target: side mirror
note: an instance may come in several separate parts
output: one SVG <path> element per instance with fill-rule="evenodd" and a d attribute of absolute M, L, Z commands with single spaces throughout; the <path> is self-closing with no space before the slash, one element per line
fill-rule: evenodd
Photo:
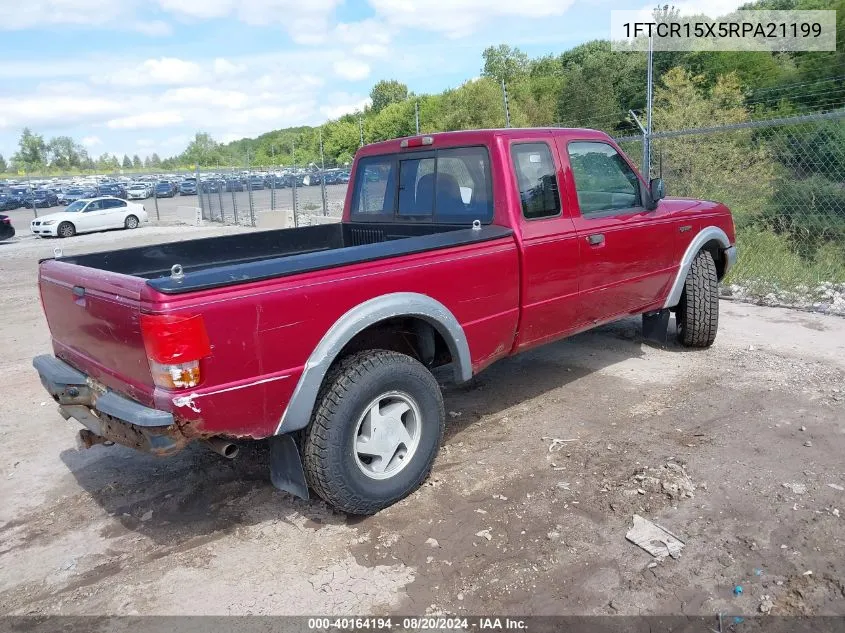
<path fill-rule="evenodd" d="M 649 186 L 649 209 L 652 210 L 656 208 L 658 201 L 665 197 L 665 187 L 664 182 L 660 177 L 655 179 L 651 179 Z"/>

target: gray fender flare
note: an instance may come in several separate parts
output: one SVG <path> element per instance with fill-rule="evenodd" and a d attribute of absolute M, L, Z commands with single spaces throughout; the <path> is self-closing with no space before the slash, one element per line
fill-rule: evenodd
<path fill-rule="evenodd" d="M 276 434 L 282 434 L 304 428 L 310 420 L 320 387 L 330 367 L 345 345 L 366 328 L 378 322 L 392 317 L 411 316 L 422 318 L 436 328 L 446 341 L 452 355 L 456 382 L 466 382 L 472 378 L 471 356 L 467 340 L 462 327 L 450 310 L 440 302 L 426 295 L 416 293 L 400 292 L 376 297 L 354 307 L 341 316 L 327 332 L 309 357 L 298 383 L 277 427 Z"/>
<path fill-rule="evenodd" d="M 664 308 L 670 308 L 676 306 L 680 301 L 683 291 L 685 282 L 690 268 L 695 257 L 705 244 L 713 240 L 717 240 L 723 249 L 727 249 L 731 247 L 730 242 L 726 234 L 721 228 L 713 226 L 708 226 L 700 231 L 688 246 L 681 261 L 680 266 L 670 291 L 664 304 Z"/>

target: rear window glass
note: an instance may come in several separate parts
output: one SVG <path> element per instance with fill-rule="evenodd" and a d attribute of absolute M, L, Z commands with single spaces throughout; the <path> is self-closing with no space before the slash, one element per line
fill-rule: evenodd
<path fill-rule="evenodd" d="M 413 152 L 364 158 L 359 161 L 353 193 L 352 218 L 358 220 L 379 220 L 424 221 L 440 223 L 469 224 L 476 219 L 488 224 L 493 218 L 492 189 L 488 151 L 483 147 L 464 147 L 420 152 Z"/>

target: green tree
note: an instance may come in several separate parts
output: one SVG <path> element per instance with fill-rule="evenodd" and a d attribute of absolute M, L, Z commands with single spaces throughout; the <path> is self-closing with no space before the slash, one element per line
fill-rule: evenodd
<path fill-rule="evenodd" d="M 490 46 L 483 51 L 482 56 L 484 61 L 482 75 L 500 82 L 504 80 L 506 84 L 528 73 L 530 66 L 527 54 L 515 47 L 511 47 L 505 44 L 501 44 L 497 46 Z"/>
<path fill-rule="evenodd" d="M 143 167 L 148 170 L 151 166 L 151 161 L 149 156 L 145 156 L 143 163 Z"/>
<path fill-rule="evenodd" d="M 29 170 L 41 168 L 45 165 L 45 159 L 47 151 L 47 146 L 44 140 L 43 136 L 33 133 L 28 127 L 24 127 L 19 142 L 19 150 L 13 155 L 12 162 L 18 167 Z"/>
<path fill-rule="evenodd" d="M 184 164 L 209 165 L 216 164 L 220 159 L 221 153 L 219 144 L 207 133 L 203 132 L 198 132 L 180 157 Z"/>
<path fill-rule="evenodd" d="M 749 225 L 772 197 L 777 170 L 771 151 L 763 144 L 756 142 L 751 129 L 740 129 L 718 134 L 697 134 L 656 141 L 652 155 L 663 164 L 663 175 L 670 195 L 725 201 L 732 208 L 739 226 Z M 705 79 L 680 68 L 667 72 L 655 90 L 653 120 L 656 130 L 669 130 L 715 126 L 745 122 L 751 118 L 743 103 L 743 94 L 738 77 L 734 74 L 720 77 L 712 88 L 708 88 Z"/>
<path fill-rule="evenodd" d="M 132 161 L 132 165 L 134 169 L 138 169 L 142 168 L 143 164 L 140 158 L 137 154 L 133 156 Z"/>
<path fill-rule="evenodd" d="M 78 144 L 70 136 L 59 136 L 51 139 L 47 145 L 47 150 L 50 156 L 50 166 L 62 170 L 68 170 L 80 168 L 81 162 L 80 155 L 83 148 Z"/>
<path fill-rule="evenodd" d="M 0 153 L 0 173 L 6 172 L 8 168 L 7 162 L 6 161 L 4 157 Z"/>
<path fill-rule="evenodd" d="M 122 162 L 122 168 L 125 169 L 131 169 L 132 167 L 132 162 L 128 155 L 124 155 Z"/>
<path fill-rule="evenodd" d="M 394 103 L 398 103 L 407 100 L 408 96 L 408 89 L 406 85 L 396 80 L 381 80 L 374 85 L 370 93 L 370 97 L 372 101 L 371 109 L 374 114 L 378 114 L 386 107 Z"/>
<path fill-rule="evenodd" d="M 160 158 L 157 153 L 153 153 L 149 159 L 150 166 L 153 168 L 157 168 L 161 167 L 162 163 Z"/>

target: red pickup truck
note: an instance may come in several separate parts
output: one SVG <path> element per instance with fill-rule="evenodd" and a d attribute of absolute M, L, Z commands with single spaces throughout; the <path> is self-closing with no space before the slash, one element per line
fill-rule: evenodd
<path fill-rule="evenodd" d="M 718 324 L 718 283 L 736 260 L 734 227 L 728 208 L 715 202 L 664 198 L 661 179 L 645 182 L 622 151 L 602 132 L 578 129 L 508 129 L 442 133 L 383 142 L 362 148 L 356 157 L 342 223 L 217 237 L 45 260 L 38 271 L 41 299 L 52 336 L 53 354 L 35 357 L 34 365 L 65 418 L 81 422 L 80 441 L 84 446 L 115 442 L 159 455 L 170 455 L 197 439 L 229 458 L 237 455 L 239 440 L 270 438 L 271 478 L 275 486 L 307 498 L 309 488 L 338 509 L 355 514 L 372 514 L 409 494 L 425 479 L 436 456 L 444 429 L 444 406 L 434 368 L 462 383 L 499 359 L 626 316 L 642 314 L 646 336 L 665 339 L 671 311 L 675 313 L 679 343 L 695 348 L 713 344 Z"/>

